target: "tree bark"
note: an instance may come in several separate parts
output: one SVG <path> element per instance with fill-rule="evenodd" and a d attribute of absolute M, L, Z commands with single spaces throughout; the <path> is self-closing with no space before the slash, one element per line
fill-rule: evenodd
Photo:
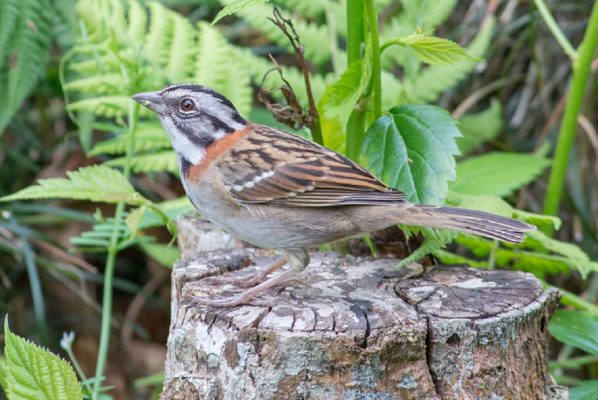
<path fill-rule="evenodd" d="M 273 259 L 262 251 L 242 246 L 228 235 L 214 230 L 209 224 L 187 217 L 178 222 L 183 259 L 173 267 L 172 313 L 163 399 L 521 399 L 566 398 L 566 394 L 553 384 L 547 368 L 548 321 L 558 301 L 558 291 L 545 288 L 532 274 L 521 272 L 473 269 L 465 266 L 436 266 L 424 270 L 419 264 L 396 270 L 397 259 L 358 258 L 330 253 L 314 253 L 309 266 L 289 288 L 269 290 L 250 304 L 231 308 L 211 309 L 192 303 L 195 297 L 232 295 L 241 289 L 208 285 L 204 278 L 228 272 L 241 274 Z"/>

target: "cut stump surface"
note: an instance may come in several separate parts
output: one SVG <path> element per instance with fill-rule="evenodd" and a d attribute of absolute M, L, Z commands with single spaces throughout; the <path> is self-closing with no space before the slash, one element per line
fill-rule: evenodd
<path fill-rule="evenodd" d="M 537 279 L 529 273 L 473 269 L 463 266 L 437 266 L 424 271 L 418 266 L 396 270 L 397 260 L 345 257 L 334 254 L 312 254 L 312 262 L 287 289 L 272 289 L 248 305 L 219 309 L 210 309 L 193 303 L 194 298 L 202 296 L 216 297 L 234 294 L 241 289 L 208 285 L 204 278 L 228 272 L 243 274 L 255 264 L 263 265 L 273 259 L 250 248 L 242 248 L 226 234 L 215 231 L 205 222 L 198 223 L 187 217 L 178 227 L 184 243 L 195 244 L 182 249 L 184 260 L 176 264 L 173 271 L 172 315 L 163 399 L 534 399 L 548 398 L 555 393 L 547 368 L 548 320 L 558 301 L 557 290 L 545 290 Z M 210 237 L 208 252 L 201 250 L 202 236 Z"/>

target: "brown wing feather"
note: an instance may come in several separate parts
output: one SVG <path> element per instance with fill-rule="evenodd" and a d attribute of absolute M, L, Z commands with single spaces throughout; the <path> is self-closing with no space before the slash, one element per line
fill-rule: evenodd
<path fill-rule="evenodd" d="M 264 203 L 297 207 L 322 207 L 352 205 L 373 205 L 405 202 L 403 193 L 387 187 L 362 167 L 342 156 L 317 144 L 286 132 L 254 124 L 253 132 L 245 138 L 245 143 L 229 153 L 229 161 L 235 160 L 236 170 L 228 169 L 225 177 L 230 185 L 230 193 L 242 203 Z M 221 162 L 231 165 L 225 157 Z"/>

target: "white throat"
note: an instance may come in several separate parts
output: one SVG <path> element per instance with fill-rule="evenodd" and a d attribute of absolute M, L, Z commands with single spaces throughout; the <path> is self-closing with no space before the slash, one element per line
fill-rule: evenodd
<path fill-rule="evenodd" d="M 185 135 L 176 133 L 177 129 L 170 119 L 166 118 L 160 118 L 160 119 L 165 130 L 169 136 L 174 150 L 182 157 L 192 164 L 197 165 L 204 159 L 206 153 L 204 149 L 191 142 Z"/>

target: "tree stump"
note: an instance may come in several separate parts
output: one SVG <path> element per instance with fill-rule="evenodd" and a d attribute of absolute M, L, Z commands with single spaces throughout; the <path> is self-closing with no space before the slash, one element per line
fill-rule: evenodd
<path fill-rule="evenodd" d="M 567 398 L 554 387 L 547 369 L 548 321 L 558 301 L 558 292 L 553 289 L 546 290 L 532 274 L 520 272 L 473 269 L 465 266 L 437 266 L 424 270 L 416 265 L 398 270 L 395 259 L 374 259 L 315 253 L 309 266 L 289 288 L 270 290 L 252 304 L 220 309 L 212 309 L 192 304 L 193 297 L 230 295 L 240 288 L 207 286 L 203 278 L 231 271 L 238 274 L 273 259 L 262 251 L 242 247 L 227 234 L 213 230 L 206 222 L 197 223 L 193 218 L 183 218 L 178 225 L 183 258 L 173 269 L 172 311 L 163 399 L 522 399 Z M 205 241 L 207 251 L 201 251 Z"/>

